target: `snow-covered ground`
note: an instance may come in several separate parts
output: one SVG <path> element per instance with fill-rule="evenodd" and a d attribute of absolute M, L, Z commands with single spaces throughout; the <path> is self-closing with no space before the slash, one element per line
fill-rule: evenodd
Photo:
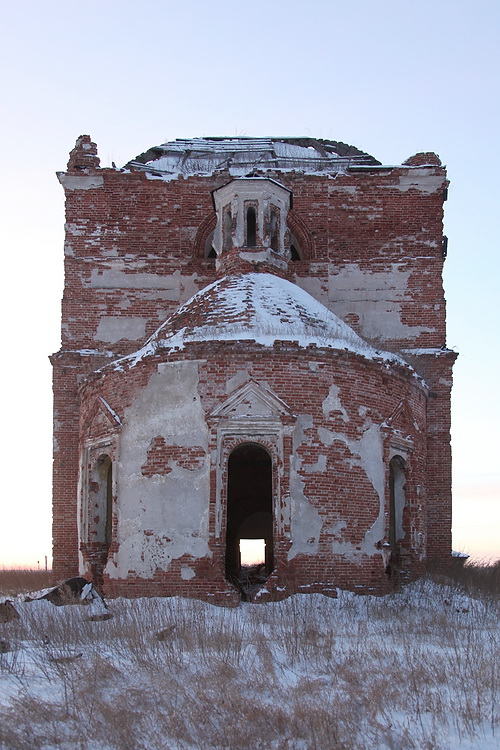
<path fill-rule="evenodd" d="M 500 632 L 498 599 L 471 598 L 450 587 L 422 580 L 393 595 L 377 599 L 341 592 L 336 600 L 317 595 L 297 595 L 277 604 L 242 604 L 236 609 L 225 609 L 193 600 L 166 598 L 108 601 L 111 620 L 91 621 L 90 616 L 99 604 L 56 607 L 46 601 L 14 602 L 21 619 L 0 626 L 3 651 L 0 655 L 0 748 L 38 750 L 61 747 L 67 750 L 167 750 L 209 748 L 257 748 L 338 750 L 473 750 L 500 749 Z"/>

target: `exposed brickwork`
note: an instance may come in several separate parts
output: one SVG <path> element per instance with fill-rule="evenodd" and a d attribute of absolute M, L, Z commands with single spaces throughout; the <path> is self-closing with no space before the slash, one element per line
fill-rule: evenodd
<path fill-rule="evenodd" d="M 451 369 L 456 355 L 446 350 L 442 220 L 447 179 L 436 154 L 416 154 L 399 167 L 384 168 L 371 161 L 330 175 L 268 169 L 262 176 L 278 181 L 294 194 L 287 225 L 301 256 L 282 267 L 267 261 L 256 265 L 234 247 L 218 259 L 207 257 L 216 220 L 211 193 L 232 180 L 229 171 L 164 180 L 140 170 L 100 169 L 96 146 L 88 136 L 81 136 L 70 156 L 67 172 L 59 175 L 66 195 L 65 287 L 62 308 L 62 349 L 54 357 L 54 573 L 58 578 L 82 572 L 97 577 L 109 595 L 182 594 L 234 605 L 240 598 L 225 576 L 228 458 L 237 445 L 251 442 L 263 446 L 273 460 L 274 569 L 266 585 L 273 599 L 295 591 L 321 591 L 332 594 L 336 587 L 383 593 L 401 579 L 422 573 L 427 560 L 447 564 L 451 547 L 451 477 L 450 416 Z M 255 342 L 199 341 L 174 351 L 159 348 L 138 359 L 115 361 L 136 351 L 170 315 L 165 335 L 210 323 L 216 331 L 217 292 L 184 311 L 178 307 L 219 277 L 253 271 L 270 273 L 295 282 L 379 350 L 401 353 L 402 363 L 366 358 L 354 353 L 280 340 L 268 347 Z M 112 497 L 112 541 L 105 546 L 82 536 L 86 527 L 85 488 L 94 463 L 101 454 L 109 455 L 114 467 Z M 404 507 L 401 520 L 405 533 L 393 555 L 392 571 L 384 563 L 383 544 L 389 537 L 389 461 L 397 453 L 406 460 Z M 227 399 L 249 382 L 267 406 L 253 407 L 254 390 L 233 410 L 224 411 Z M 140 520 L 128 523 L 136 536 L 128 537 L 118 522 L 136 503 Z M 174 534 L 165 533 L 178 509 L 185 506 Z M 129 544 L 132 558 L 127 570 L 121 556 Z M 366 446 L 373 437 L 374 459 Z M 206 497 L 205 511 L 196 516 Z M 304 530 L 310 524 L 310 541 Z"/>
<path fill-rule="evenodd" d="M 150 477 L 156 474 L 160 475 L 169 473 L 173 470 L 172 463 L 174 462 L 179 466 L 188 470 L 195 471 L 202 467 L 206 458 L 206 452 L 202 447 L 176 446 L 166 446 L 165 440 L 161 435 L 153 439 L 147 453 L 147 462 L 140 468 L 144 476 Z"/>

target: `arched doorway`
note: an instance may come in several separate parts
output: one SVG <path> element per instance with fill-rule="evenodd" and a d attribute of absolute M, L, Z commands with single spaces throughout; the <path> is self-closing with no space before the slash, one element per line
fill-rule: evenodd
<path fill-rule="evenodd" d="M 263 573 L 266 578 L 273 568 L 273 519 L 272 462 L 269 453 L 260 445 L 253 443 L 245 443 L 235 448 L 229 456 L 228 465 L 226 551 L 226 578 L 241 587 L 241 566 L 240 539 L 263 539 L 265 543 L 265 569 Z"/>

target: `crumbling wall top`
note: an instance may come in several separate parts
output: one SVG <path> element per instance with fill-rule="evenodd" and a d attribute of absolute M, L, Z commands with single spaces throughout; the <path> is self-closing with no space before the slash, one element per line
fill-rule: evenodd
<path fill-rule="evenodd" d="M 439 156 L 433 152 L 420 152 L 406 159 L 403 163 L 406 166 L 436 166 L 438 167 L 443 166 Z"/>
<path fill-rule="evenodd" d="M 70 153 L 67 168 L 67 172 L 87 173 L 98 168 L 100 164 L 100 160 L 97 154 L 97 146 L 88 134 L 79 136 L 73 149 Z"/>

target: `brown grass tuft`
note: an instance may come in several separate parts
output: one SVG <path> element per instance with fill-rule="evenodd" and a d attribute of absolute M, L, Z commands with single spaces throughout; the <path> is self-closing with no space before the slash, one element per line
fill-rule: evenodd
<path fill-rule="evenodd" d="M 23 569 L 0 569 L 0 596 L 15 596 L 19 594 L 27 593 L 53 586 L 52 571 Z"/>

